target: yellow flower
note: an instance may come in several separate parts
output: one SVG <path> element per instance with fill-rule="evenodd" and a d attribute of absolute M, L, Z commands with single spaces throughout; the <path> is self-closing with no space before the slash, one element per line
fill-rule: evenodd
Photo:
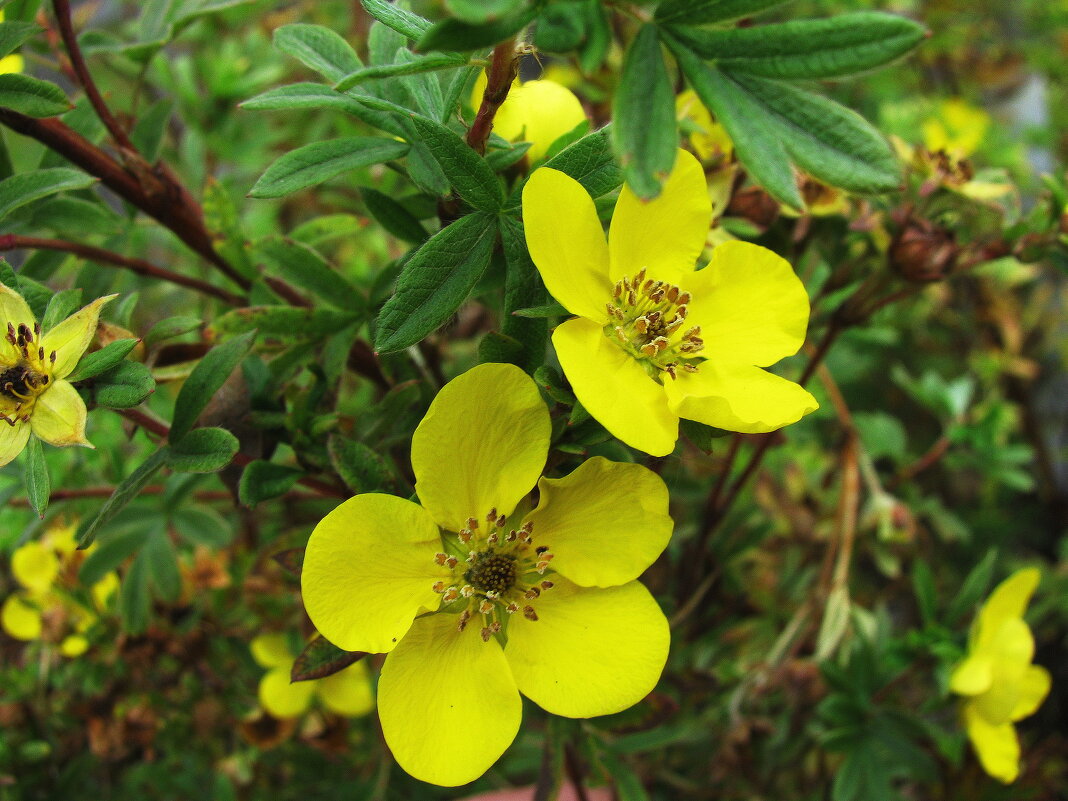
<path fill-rule="evenodd" d="M 539 479 L 548 453 L 552 424 L 534 381 L 513 365 L 483 364 L 457 377 L 440 391 L 412 438 L 412 462 L 420 504 L 381 494 L 361 494 L 341 504 L 318 524 L 309 540 L 302 570 L 303 599 L 309 615 L 322 635 L 343 649 L 387 653 L 377 693 L 383 735 L 399 764 L 415 778 L 451 787 L 475 780 L 495 762 L 516 736 L 521 720 L 521 693 L 552 714 L 579 719 L 618 712 L 636 703 L 655 687 L 666 660 L 670 638 L 667 622 L 655 599 L 636 578 L 663 552 L 672 531 L 664 481 L 640 465 L 591 458 L 563 479 Z M 539 505 L 531 511 L 524 500 L 537 481 Z"/>
<path fill-rule="evenodd" d="M 819 406 L 801 386 L 761 369 L 797 352 L 804 340 L 810 308 L 805 290 L 789 264 L 775 253 L 750 243 L 731 241 L 715 246 L 709 265 L 697 272 L 693 268 L 708 235 L 711 208 L 703 170 L 693 155 L 680 150 L 673 170 L 657 199 L 643 203 L 624 185 L 613 215 L 607 244 L 592 200 L 580 184 L 561 172 L 544 167 L 534 172 L 523 191 L 523 213 L 529 250 L 549 292 L 576 316 L 556 328 L 552 339 L 561 365 L 582 405 L 618 439 L 657 457 L 673 451 L 680 417 L 720 428 L 749 433 L 771 431 L 796 421 Z"/>
<path fill-rule="evenodd" d="M 365 715 L 374 709 L 374 697 L 367 668 L 362 660 L 325 678 L 291 682 L 290 677 L 295 658 L 282 634 L 266 634 L 255 637 L 249 646 L 253 657 L 260 666 L 269 669 L 259 683 L 258 696 L 262 707 L 276 718 L 292 718 L 302 716 L 309 708 L 317 696 L 329 711 L 345 717 L 357 717 Z"/>
<path fill-rule="evenodd" d="M 1019 773 L 1020 747 L 1013 723 L 1034 713 L 1050 691 L 1051 675 L 1042 667 L 1031 664 L 1034 652 L 1034 637 L 1022 616 L 1039 581 L 1039 570 L 1027 567 L 1011 575 L 996 588 L 981 609 L 972 627 L 967 657 L 956 666 L 950 677 L 950 690 L 966 697 L 962 709 L 965 728 L 983 768 L 989 775 L 1006 784 L 1014 781 Z"/>
<path fill-rule="evenodd" d="M 499 108 L 494 118 L 493 131 L 506 140 L 514 142 L 525 141 L 532 143 L 526 155 L 531 163 L 541 160 L 554 142 L 587 119 L 580 101 L 570 89 L 554 81 L 546 79 L 528 81 L 521 84 L 517 79 L 513 84 L 505 101 Z M 471 100 L 472 106 L 478 110 L 487 82 L 484 71 L 474 85 Z"/>
<path fill-rule="evenodd" d="M 13 577 L 23 589 L 7 597 L 0 609 L 0 627 L 10 636 L 21 641 L 31 641 L 43 638 L 45 617 L 60 617 L 75 631 L 60 640 L 59 649 L 64 656 L 73 657 L 85 652 L 90 645 L 84 634 L 99 619 L 98 611 L 104 609 L 108 601 L 118 588 L 118 579 L 115 573 L 109 573 L 90 588 L 91 609 L 74 599 L 68 587 L 63 586 L 76 571 L 77 566 L 92 548 L 82 552 L 76 552 L 76 524 L 61 524 L 51 527 L 39 541 L 26 543 L 13 553 L 11 561 Z"/>
<path fill-rule="evenodd" d="M 19 73 L 23 71 L 24 67 L 24 61 L 22 56 L 17 54 L 11 54 L 0 58 L 0 74 L 15 73 Z M 0 8 L 0 23 L 4 22 L 4 11 Z"/>
<path fill-rule="evenodd" d="M 951 98 L 943 101 L 939 106 L 937 114 L 922 122 L 921 129 L 925 147 L 932 152 L 942 151 L 959 160 L 972 155 L 982 143 L 990 126 L 991 118 L 984 110 L 971 105 L 960 98 Z"/>
<path fill-rule="evenodd" d="M 12 461 L 24 448 L 31 433 L 52 445 L 61 446 L 79 445 L 93 447 L 85 438 L 86 407 L 76 390 L 65 378 L 72 372 L 95 334 L 100 308 L 116 295 L 99 298 L 43 334 L 32 313 L 22 297 L 0 283 L 0 467 Z"/>
<path fill-rule="evenodd" d="M 676 96 L 676 116 L 683 125 L 684 130 L 690 129 L 688 140 L 700 159 L 706 161 L 719 157 L 729 159 L 733 152 L 733 142 L 723 126 L 713 120 L 711 114 L 692 90 L 687 90 Z"/>

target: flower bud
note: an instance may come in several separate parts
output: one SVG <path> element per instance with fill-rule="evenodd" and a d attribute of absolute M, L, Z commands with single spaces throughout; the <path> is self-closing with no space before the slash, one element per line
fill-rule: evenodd
<path fill-rule="evenodd" d="M 910 217 L 905 220 L 891 243 L 888 254 L 891 267 L 909 282 L 926 283 L 940 280 L 952 272 L 956 264 L 959 253 L 954 234 L 950 231 L 927 220 Z"/>

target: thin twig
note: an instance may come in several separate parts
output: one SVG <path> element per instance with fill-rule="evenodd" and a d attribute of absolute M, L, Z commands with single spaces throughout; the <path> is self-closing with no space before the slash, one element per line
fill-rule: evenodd
<path fill-rule="evenodd" d="M 496 113 L 507 97 L 512 84 L 518 74 L 518 62 L 514 40 L 510 39 L 494 47 L 487 73 L 487 84 L 474 121 L 466 137 L 467 144 L 477 152 L 483 155 Z"/>
<path fill-rule="evenodd" d="M 0 251 L 19 249 L 43 249 L 70 253 L 100 263 L 109 264 L 130 270 L 140 275 L 157 279 L 189 288 L 218 298 L 231 305 L 240 306 L 244 305 L 244 299 L 237 295 L 200 279 L 180 274 L 163 268 L 141 259 L 126 257 L 96 246 L 56 239 L 29 237 L 17 235 L 0 235 Z"/>

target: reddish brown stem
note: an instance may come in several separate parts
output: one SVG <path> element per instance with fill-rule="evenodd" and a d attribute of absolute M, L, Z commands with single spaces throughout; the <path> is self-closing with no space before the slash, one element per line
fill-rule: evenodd
<path fill-rule="evenodd" d="M 477 152 L 483 155 L 496 113 L 507 97 L 512 84 L 518 73 L 518 60 L 516 56 L 514 40 L 510 40 L 495 46 L 487 74 L 487 84 L 478 111 L 466 138 L 467 144 Z"/>
<path fill-rule="evenodd" d="M 126 257 L 108 250 L 90 245 L 54 239 L 29 237 L 17 235 L 0 235 L 0 251 L 24 248 L 52 250 L 70 253 L 96 262 L 109 264 L 130 270 L 140 275 L 153 278 L 183 286 L 218 298 L 232 305 L 239 306 L 244 304 L 243 298 L 202 280 L 176 273 L 141 259 Z"/>

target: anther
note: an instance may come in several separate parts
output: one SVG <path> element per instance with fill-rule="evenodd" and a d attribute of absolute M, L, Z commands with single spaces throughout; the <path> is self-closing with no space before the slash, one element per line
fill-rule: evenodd
<path fill-rule="evenodd" d="M 449 557 L 446 553 L 439 552 L 434 555 L 434 561 L 437 565 L 441 566 L 445 565 Z"/>
<path fill-rule="evenodd" d="M 456 601 L 459 597 L 459 592 L 455 586 L 448 588 L 443 595 L 442 601 L 446 604 Z"/>
<path fill-rule="evenodd" d="M 538 546 L 534 551 L 539 555 L 543 554 L 549 550 L 549 546 Z"/>
<path fill-rule="evenodd" d="M 497 528 L 503 528 L 506 524 L 506 516 L 502 514 L 497 518 L 496 523 Z"/>
<path fill-rule="evenodd" d="M 683 291 L 678 296 L 677 302 L 680 306 L 684 306 L 692 301 L 692 297 L 691 293 Z"/>
<path fill-rule="evenodd" d="M 445 581 L 439 580 L 433 584 L 432 589 L 435 593 L 443 593 L 445 589 Z"/>
<path fill-rule="evenodd" d="M 671 285 L 667 290 L 666 294 L 668 301 L 674 303 L 679 296 L 680 290 L 677 286 Z"/>
<path fill-rule="evenodd" d="M 540 585 L 543 590 L 547 590 L 554 587 L 554 582 L 547 580 L 545 580 L 540 583 Z"/>
<path fill-rule="evenodd" d="M 532 621 L 538 621 L 538 616 L 533 607 L 528 605 L 529 606 L 524 607 L 523 612 L 525 618 Z"/>
<path fill-rule="evenodd" d="M 541 596 L 540 590 L 536 587 L 532 587 L 524 593 L 524 597 L 528 600 L 534 600 Z"/>
<path fill-rule="evenodd" d="M 474 594 L 474 588 L 470 585 L 464 585 L 460 590 L 461 595 L 465 598 L 471 598 Z"/>
<path fill-rule="evenodd" d="M 482 614 L 488 614 L 494 608 L 494 604 L 490 601 L 485 599 L 480 602 L 479 607 L 479 612 Z"/>
<path fill-rule="evenodd" d="M 465 610 L 461 613 L 457 628 L 459 632 L 463 632 L 467 624 L 471 617 L 471 613 L 467 610 Z"/>
<path fill-rule="evenodd" d="M 505 607 L 507 614 L 513 614 L 519 611 L 519 606 L 515 602 L 511 602 Z"/>
<path fill-rule="evenodd" d="M 479 526 L 479 522 L 475 517 L 469 517 L 466 522 L 466 528 L 472 530 L 476 530 Z"/>

